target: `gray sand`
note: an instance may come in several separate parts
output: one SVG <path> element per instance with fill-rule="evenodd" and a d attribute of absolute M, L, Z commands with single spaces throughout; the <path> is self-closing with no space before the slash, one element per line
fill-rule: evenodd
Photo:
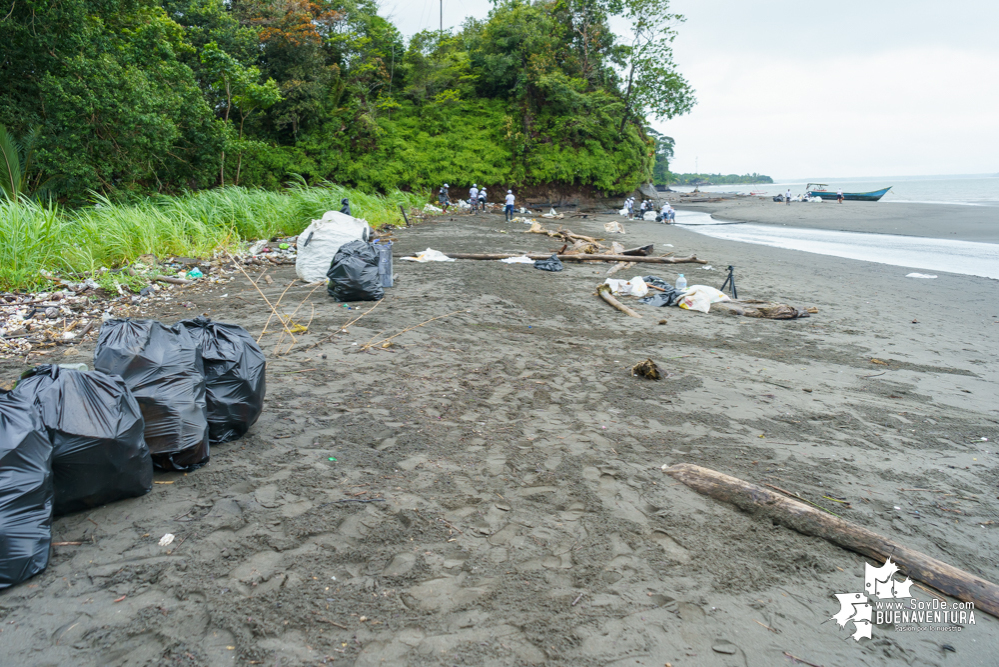
<path fill-rule="evenodd" d="M 792 202 L 790 206 L 774 202 L 769 198 L 752 197 L 714 203 L 682 204 L 683 209 L 706 211 L 719 220 L 847 231 L 895 234 L 978 242 L 999 243 L 999 207 L 877 202 Z"/>
<path fill-rule="evenodd" d="M 210 465 L 188 475 L 159 473 L 151 495 L 55 520 L 54 539 L 85 544 L 58 548 L 47 573 L 0 595 L 0 665 L 494 665 L 774 667 L 794 655 L 815 665 L 994 665 L 999 648 L 999 622 L 981 612 L 962 632 L 897 633 L 887 625 L 859 644 L 829 618 L 840 609 L 833 595 L 863 590 L 863 557 L 774 525 L 697 494 L 662 474 L 660 466 L 686 461 L 792 491 L 875 531 L 992 581 L 999 581 L 997 483 L 999 304 L 994 280 L 942 274 L 935 282 L 906 279 L 899 268 L 719 240 L 654 223 L 628 223 L 622 242 L 738 266 L 739 295 L 819 308 L 809 320 L 771 321 L 635 305 L 645 317 L 628 319 L 593 296 L 608 267 L 568 265 L 561 274 L 477 260 L 425 265 L 397 262 L 398 283 L 380 307 L 327 345 L 270 360 L 266 414 L 244 439 L 214 449 Z M 545 251 L 560 245 L 489 215 L 438 219 L 398 233 L 400 251 Z M 170 322 L 200 311 L 259 332 L 266 317 L 256 292 L 241 280 L 202 291 L 177 288 L 179 306 L 152 314 Z M 356 316 L 318 292 L 311 297 L 317 314 L 302 342 L 313 342 Z M 616 277 L 684 272 L 693 284 L 721 285 L 723 273 L 688 266 L 623 270 Z M 359 345 L 458 309 L 470 309 L 404 334 L 387 350 L 359 353 Z M 630 376 L 629 367 L 649 356 L 670 376 L 658 383 Z M 563 223 L 580 233 L 604 236 L 600 219 Z M 282 268 L 267 291 L 274 299 L 295 274 Z M 24 365 L 3 363 L 0 383 L 15 379 Z M 310 288 L 293 288 L 286 301 L 296 306 Z M 178 537 L 170 548 L 156 546 L 167 531 Z M 849 508 L 822 497 L 846 498 Z"/>

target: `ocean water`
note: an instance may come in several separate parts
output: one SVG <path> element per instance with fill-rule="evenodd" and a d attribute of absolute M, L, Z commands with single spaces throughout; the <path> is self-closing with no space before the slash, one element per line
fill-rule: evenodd
<path fill-rule="evenodd" d="M 783 194 L 789 187 L 793 195 L 804 194 L 807 183 L 824 183 L 834 192 L 841 186 L 845 192 L 869 192 L 892 186 L 892 190 L 879 201 L 883 203 L 905 202 L 914 203 L 950 204 L 999 207 L 999 174 L 986 175 L 856 178 L 816 178 L 805 180 L 796 180 L 764 185 L 736 185 L 704 186 L 699 189 L 703 192 L 714 192 L 763 193 L 769 195 Z M 690 191 L 694 188 L 678 187 L 672 188 L 679 191 Z"/>
<path fill-rule="evenodd" d="M 718 222 L 704 212 L 678 211 L 676 223 L 695 232 L 721 239 L 743 242 L 922 270 L 954 273 L 999 279 L 999 244 L 983 243 L 882 234 L 849 232 L 764 225 Z"/>

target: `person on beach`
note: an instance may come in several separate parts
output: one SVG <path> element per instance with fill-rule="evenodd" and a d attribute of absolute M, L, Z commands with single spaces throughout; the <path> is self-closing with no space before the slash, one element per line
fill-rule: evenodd
<path fill-rule="evenodd" d="M 439 204 L 445 213 L 447 212 L 450 203 L 449 200 L 449 186 L 446 182 L 440 189 L 438 195 Z"/>
<path fill-rule="evenodd" d="M 627 210 L 627 217 L 630 221 L 633 217 L 634 205 L 634 197 L 629 197 L 626 201 L 625 207 Z"/>
<path fill-rule="evenodd" d="M 786 205 L 790 205 L 791 199 L 791 192 L 789 188 L 786 190 L 785 197 L 785 201 Z"/>
<path fill-rule="evenodd" d="M 843 203 L 844 199 L 843 190 L 841 186 L 837 191 L 837 200 L 839 204 Z"/>
<path fill-rule="evenodd" d="M 515 197 L 512 192 L 512 190 L 508 190 L 505 199 L 505 211 L 506 221 L 509 222 L 513 220 L 514 214 Z"/>
<path fill-rule="evenodd" d="M 469 201 L 470 207 L 470 213 L 474 213 L 477 211 L 478 203 L 478 195 L 479 191 L 477 185 L 473 183 L 473 186 L 470 188 L 469 193 L 470 197 Z"/>
<path fill-rule="evenodd" d="M 662 224 L 671 224 L 675 219 L 675 210 L 671 206 L 667 200 L 661 208 Z"/>
<path fill-rule="evenodd" d="M 478 197 L 479 207 L 484 213 L 486 209 L 487 192 L 485 185 L 479 190 Z"/>

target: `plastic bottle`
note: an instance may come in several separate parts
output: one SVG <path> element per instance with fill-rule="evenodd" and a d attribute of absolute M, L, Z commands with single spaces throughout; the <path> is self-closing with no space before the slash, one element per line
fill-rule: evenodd
<path fill-rule="evenodd" d="M 687 287 L 687 281 L 683 274 L 679 274 L 675 285 L 676 289 L 681 290 L 685 290 Z"/>

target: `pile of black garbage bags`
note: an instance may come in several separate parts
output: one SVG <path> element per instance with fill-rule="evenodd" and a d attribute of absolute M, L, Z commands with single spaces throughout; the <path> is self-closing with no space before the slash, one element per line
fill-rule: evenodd
<path fill-rule="evenodd" d="M 45 364 L 26 372 L 10 392 L 0 391 L 0 590 L 12 586 L 44 570 L 49 558 L 52 517 L 92 508 L 117 500 L 144 495 L 151 490 L 154 468 L 167 471 L 192 471 L 208 463 L 210 447 L 241 437 L 259 419 L 265 394 L 266 361 L 260 348 L 243 328 L 199 317 L 170 327 L 153 320 L 111 319 L 102 325 L 94 357 L 95 371 L 83 371 Z"/>

